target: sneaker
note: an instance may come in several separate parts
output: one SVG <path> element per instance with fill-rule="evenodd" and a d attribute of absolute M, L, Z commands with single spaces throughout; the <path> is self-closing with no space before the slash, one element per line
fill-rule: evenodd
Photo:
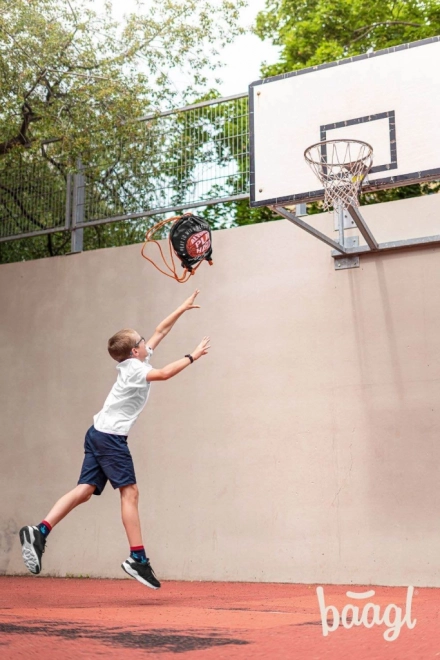
<path fill-rule="evenodd" d="M 156 577 L 149 561 L 142 563 L 138 562 L 131 557 L 123 562 L 121 566 L 126 573 L 148 587 L 155 589 L 159 589 L 161 585 L 159 581 Z"/>
<path fill-rule="evenodd" d="M 45 537 L 36 526 L 25 526 L 19 531 L 20 540 L 22 547 L 22 554 L 24 562 L 29 571 L 34 574 L 40 574 L 42 566 L 41 559 L 45 549 L 46 541 Z"/>

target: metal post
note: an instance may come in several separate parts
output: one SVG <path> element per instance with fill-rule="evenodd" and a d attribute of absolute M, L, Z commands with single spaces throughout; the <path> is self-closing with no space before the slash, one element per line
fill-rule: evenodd
<path fill-rule="evenodd" d="M 78 158 L 77 165 L 77 172 L 74 176 L 73 195 L 72 221 L 71 226 L 72 235 L 71 236 L 71 253 L 83 252 L 83 228 L 76 228 L 77 223 L 81 223 L 84 222 L 85 209 L 85 177 L 83 173 L 83 168 L 81 160 Z"/>
<path fill-rule="evenodd" d="M 66 180 L 66 196 L 65 219 L 65 230 L 71 230 L 72 206 L 72 174 L 68 172 Z"/>
<path fill-rule="evenodd" d="M 339 205 L 334 208 L 334 212 L 337 216 L 339 235 L 339 243 L 343 246 L 345 245 L 344 236 L 344 209 L 342 205 Z"/>
<path fill-rule="evenodd" d="M 362 235 L 366 241 L 370 249 L 374 251 L 379 249 L 379 245 L 374 237 L 360 212 L 358 207 L 351 204 L 347 207 L 348 212 L 356 224 Z"/>

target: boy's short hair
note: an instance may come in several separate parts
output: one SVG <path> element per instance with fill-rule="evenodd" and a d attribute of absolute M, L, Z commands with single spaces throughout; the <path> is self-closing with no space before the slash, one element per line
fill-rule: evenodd
<path fill-rule="evenodd" d="M 123 329 L 111 337 L 108 341 L 108 351 L 111 357 L 117 361 L 121 362 L 127 359 L 131 356 L 131 349 L 136 345 L 136 331 L 132 329 Z"/>

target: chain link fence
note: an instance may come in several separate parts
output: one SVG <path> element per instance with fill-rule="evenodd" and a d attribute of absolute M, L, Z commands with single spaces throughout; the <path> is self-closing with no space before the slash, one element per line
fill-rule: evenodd
<path fill-rule="evenodd" d="M 76 231 L 87 226 L 193 209 L 198 207 L 247 198 L 249 194 L 249 128 L 247 95 L 243 94 L 200 103 L 173 111 L 147 116 L 136 123 L 136 137 L 116 151 L 118 155 L 107 161 L 104 153 L 99 155 L 99 164 L 85 165 L 78 161 L 76 171 L 67 175 L 45 156 L 46 151 L 38 152 L 17 150 L 0 160 L 0 242 L 64 230 Z"/>

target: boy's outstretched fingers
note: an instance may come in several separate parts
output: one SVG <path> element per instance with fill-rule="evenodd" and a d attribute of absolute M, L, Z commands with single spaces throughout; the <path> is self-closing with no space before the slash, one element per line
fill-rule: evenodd
<path fill-rule="evenodd" d="M 194 301 L 197 296 L 200 292 L 200 290 L 196 289 L 192 295 L 183 303 L 183 307 L 187 310 L 191 309 L 200 308 L 200 305 L 194 305 Z"/>
<path fill-rule="evenodd" d="M 195 360 L 196 360 L 203 355 L 207 354 L 208 350 L 210 347 L 210 338 L 209 336 L 205 336 L 200 343 L 193 352 L 192 355 Z"/>

